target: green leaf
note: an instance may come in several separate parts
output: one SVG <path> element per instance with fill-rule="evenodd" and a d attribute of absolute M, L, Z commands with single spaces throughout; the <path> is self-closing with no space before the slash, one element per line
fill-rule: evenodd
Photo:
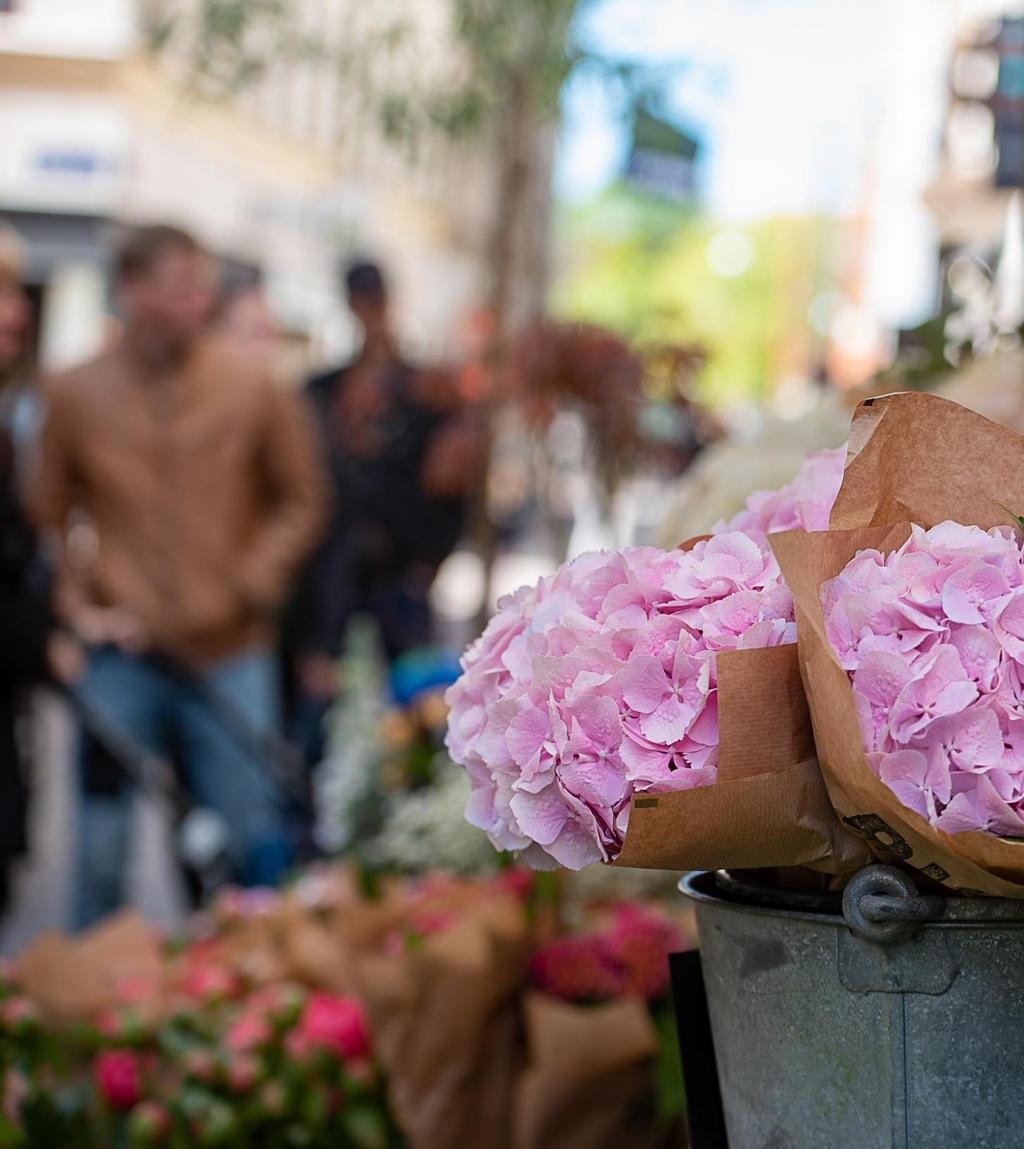
<path fill-rule="evenodd" d="M 996 499 L 996 505 L 1000 507 L 1009 517 L 1017 528 L 1024 530 L 1024 515 L 1020 515 L 1016 514 Z"/>
<path fill-rule="evenodd" d="M 659 1121 L 666 1126 L 686 1111 L 686 1101 L 675 1016 L 672 1008 L 670 1003 L 654 1011 L 654 1020 L 658 1038 L 658 1049 L 655 1068 Z"/>

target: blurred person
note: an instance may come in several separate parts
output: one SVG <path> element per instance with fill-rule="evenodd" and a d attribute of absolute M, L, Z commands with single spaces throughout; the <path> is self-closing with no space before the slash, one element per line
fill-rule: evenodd
<path fill-rule="evenodd" d="M 309 566 L 300 593 L 292 735 L 312 766 L 323 756 L 323 723 L 338 686 L 338 660 L 350 620 L 359 613 L 373 618 L 389 665 L 432 642 L 432 621 L 428 595 L 437 570 L 457 542 L 464 522 L 468 495 L 477 479 L 482 452 L 482 434 L 462 405 L 450 374 L 416 369 L 401 356 L 391 323 L 389 294 L 383 271 L 373 262 L 355 262 L 344 276 L 348 303 L 364 334 L 361 349 L 351 362 L 314 377 L 306 388 L 317 420 L 335 498 L 327 533 Z"/>
<path fill-rule="evenodd" d="M 124 335 L 116 348 L 49 381 L 34 504 L 39 523 L 61 544 L 57 602 L 63 616 L 90 649 L 79 689 L 83 702 L 141 745 L 163 755 L 173 749 L 192 799 L 220 815 L 228 831 L 228 850 L 237 880 L 251 884 L 273 881 L 287 861 L 278 789 L 269 761 L 223 719 L 227 709 L 260 737 L 271 736 L 278 718 L 276 667 L 269 646 L 271 621 L 294 571 L 311 548 L 321 525 L 323 486 L 314 439 L 298 400 L 273 384 L 261 364 L 207 331 L 215 295 L 215 262 L 193 237 L 170 226 L 149 226 L 131 231 L 118 252 L 116 278 Z M 74 918 L 81 928 L 122 903 L 133 794 L 127 775 L 92 774 L 89 755 L 83 754 Z M 64 543 L 71 516 L 87 516 L 95 534 L 95 555 L 84 570 Z"/>
<path fill-rule="evenodd" d="M 230 287 L 222 293 L 217 310 L 215 327 L 225 339 L 236 343 L 238 347 L 263 358 L 269 364 L 275 363 L 279 356 L 281 337 L 268 307 L 261 286 L 255 282 L 245 282 Z"/>
<path fill-rule="evenodd" d="M 23 258 L 19 237 L 0 224 L 0 911 L 7 905 L 12 864 L 27 848 L 26 828 L 29 793 L 25 762 L 19 748 L 18 726 L 30 688 L 54 672 L 71 677 L 80 669 L 75 643 L 55 630 L 49 605 L 48 582 L 37 541 L 23 510 L 21 482 L 27 452 L 25 412 L 29 404 L 31 310 L 22 286 Z"/>

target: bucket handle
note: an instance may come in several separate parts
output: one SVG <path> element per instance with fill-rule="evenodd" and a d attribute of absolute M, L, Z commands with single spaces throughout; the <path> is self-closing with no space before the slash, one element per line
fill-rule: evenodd
<path fill-rule="evenodd" d="M 873 865 L 860 870 L 851 880 L 844 891 L 842 905 L 844 916 L 853 934 L 863 940 L 877 944 L 889 945 L 908 940 L 922 923 L 942 916 L 945 905 L 944 898 L 920 895 L 912 878 L 891 866 Z"/>

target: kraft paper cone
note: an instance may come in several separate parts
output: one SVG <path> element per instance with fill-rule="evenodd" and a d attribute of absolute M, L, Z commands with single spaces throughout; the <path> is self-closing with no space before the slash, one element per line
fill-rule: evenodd
<path fill-rule="evenodd" d="M 520 1081 L 515 1110 L 516 1132 L 513 1149 L 551 1149 L 560 1145 L 576 1149 L 649 1149 L 653 1145 L 656 1106 L 653 1062 L 659 1042 L 645 1002 L 632 998 L 596 1006 L 577 1006 L 535 993 L 526 995 L 524 1009 L 529 1064 Z"/>
<path fill-rule="evenodd" d="M 722 652 L 716 656 L 720 736 L 718 779 L 714 785 L 682 792 L 634 795 L 626 839 L 616 866 L 674 870 L 808 866 L 831 873 L 843 873 L 863 866 L 871 857 L 861 841 L 840 823 L 833 810 L 816 761 L 811 728 L 795 644 L 771 648 Z"/>
<path fill-rule="evenodd" d="M 907 392 L 866 400 L 854 413 L 843 483 L 830 517 L 830 531 L 911 522 L 927 528 L 947 520 L 989 528 L 1010 523 L 1000 504 L 1024 514 L 1024 439 L 1016 433 L 950 401 L 931 394 Z"/>
<path fill-rule="evenodd" d="M 450 929 L 427 939 L 420 948 L 398 954 L 362 953 L 354 959 L 352 967 L 357 994 L 366 1006 L 374 1036 L 374 1050 L 388 1077 L 390 1098 L 398 1121 L 412 1149 L 463 1149 L 470 1145 L 510 1149 L 513 1089 L 523 1064 L 517 1003 L 526 975 L 528 955 L 527 926 L 522 906 L 513 898 L 500 896 L 466 909 L 462 919 Z"/>
<path fill-rule="evenodd" d="M 859 549 L 874 548 L 887 553 L 909 537 L 911 521 L 927 528 L 949 519 L 986 528 L 1008 522 L 999 504 L 1024 508 L 1024 439 L 966 409 L 935 396 L 907 392 L 869 401 L 856 410 L 850 441 L 850 458 L 828 532 L 809 534 L 795 532 L 772 536 L 771 542 L 796 604 L 800 660 L 822 772 L 833 804 L 845 824 L 861 835 L 875 854 L 889 861 L 897 860 L 962 893 L 1024 897 L 1024 844 L 980 832 L 948 835 L 905 806 L 872 772 L 862 746 L 851 685 L 828 643 L 820 600 L 821 584 L 839 573 Z"/>
<path fill-rule="evenodd" d="M 339 994 L 351 992 L 351 976 L 347 965 L 345 948 L 331 928 L 330 923 L 291 898 L 285 898 L 281 908 L 281 925 L 280 942 L 284 965 L 290 977 L 312 988 L 323 988 Z"/>
<path fill-rule="evenodd" d="M 156 1010 L 163 987 L 165 965 L 160 943 L 154 930 L 135 911 L 127 911 L 104 921 L 76 940 L 54 933 L 45 934 L 23 952 L 18 962 L 18 977 L 25 991 L 46 1015 L 60 1021 L 89 1018 L 118 1003 L 118 986 L 130 979 L 141 979 L 152 988 L 152 1001 L 143 1004 Z"/>

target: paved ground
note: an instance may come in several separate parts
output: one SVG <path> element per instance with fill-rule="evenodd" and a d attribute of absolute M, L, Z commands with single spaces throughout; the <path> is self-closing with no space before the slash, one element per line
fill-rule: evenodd
<path fill-rule="evenodd" d="M 74 822 L 74 796 L 71 782 L 73 730 L 71 719 L 60 702 L 50 697 L 39 698 L 32 728 L 36 740 L 35 785 L 31 831 L 32 851 L 18 872 L 11 910 L 0 926 L 0 954 L 16 954 L 29 940 L 46 929 L 65 929 L 68 920 L 70 875 L 73 862 Z M 170 926 L 182 920 L 183 900 L 170 859 L 168 825 L 156 803 L 140 801 L 136 816 L 134 848 L 126 862 L 131 900 L 154 922 Z"/>

